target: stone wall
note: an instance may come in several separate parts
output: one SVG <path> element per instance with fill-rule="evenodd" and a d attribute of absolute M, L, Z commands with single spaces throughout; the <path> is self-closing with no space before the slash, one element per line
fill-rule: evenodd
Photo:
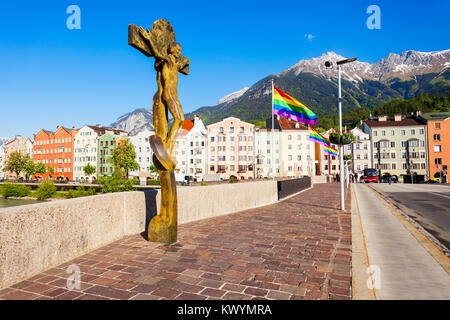
<path fill-rule="evenodd" d="M 159 191 L 136 191 L 101 195 L 0 209 L 0 289 L 11 285 L 45 270 L 68 261 L 74 258 L 126 236 L 143 232 L 150 219 L 157 214 L 160 200 Z M 228 184 L 204 186 L 177 187 L 179 205 L 178 220 L 180 224 L 271 204 L 277 202 L 277 184 L 273 181 L 260 181 L 261 182 Z"/>

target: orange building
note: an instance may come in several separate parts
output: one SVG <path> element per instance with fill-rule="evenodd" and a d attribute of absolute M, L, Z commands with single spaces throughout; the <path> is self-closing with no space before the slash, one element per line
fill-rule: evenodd
<path fill-rule="evenodd" d="M 430 179 L 443 177 L 443 180 L 448 183 L 447 169 L 450 164 L 450 112 L 437 112 L 433 113 L 426 113 L 420 116 L 421 118 L 425 120 L 427 124 L 428 142 L 429 166 L 429 175 Z"/>
<path fill-rule="evenodd" d="M 40 176 L 44 179 L 63 180 L 73 180 L 73 153 L 74 137 L 77 132 L 76 128 L 68 129 L 58 125 L 56 132 L 54 132 L 42 129 L 35 135 L 34 140 L 33 157 L 35 164 L 42 162 L 47 167 L 51 167 L 55 170 L 53 174 L 47 173 L 43 175 L 38 174 L 34 177 Z"/>

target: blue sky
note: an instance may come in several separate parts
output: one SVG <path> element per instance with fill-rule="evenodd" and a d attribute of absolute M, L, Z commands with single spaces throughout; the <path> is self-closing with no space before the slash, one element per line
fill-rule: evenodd
<path fill-rule="evenodd" d="M 250 85 L 267 75 L 280 73 L 300 60 L 320 56 L 323 52 L 334 51 L 346 57 L 355 56 L 361 61 L 376 62 L 391 52 L 399 53 L 406 50 L 432 51 L 448 49 L 450 42 L 448 19 L 450 4 L 448 0 L 408 1 L 403 0 L 389 1 L 364 0 L 346 1 L 243 1 L 132 1 L 57 0 L 51 1 L 3 1 L 0 14 L 0 137 L 11 137 L 18 134 L 31 136 L 42 128 L 54 130 L 57 125 L 80 127 L 85 124 L 97 124 L 108 125 L 121 115 L 140 107 L 151 108 L 152 98 L 156 88 L 153 62 L 127 44 L 127 24 L 132 23 L 150 28 L 153 21 L 162 18 L 169 20 L 174 28 L 178 42 L 183 46 L 183 54 L 191 59 L 190 76 L 180 75 L 179 97 L 185 113 L 206 105 L 214 105 L 222 96 Z M 81 30 L 70 30 L 66 27 L 67 7 L 73 3 L 81 8 Z M 370 30 L 366 27 L 367 7 L 374 4 L 381 8 L 381 30 Z"/>

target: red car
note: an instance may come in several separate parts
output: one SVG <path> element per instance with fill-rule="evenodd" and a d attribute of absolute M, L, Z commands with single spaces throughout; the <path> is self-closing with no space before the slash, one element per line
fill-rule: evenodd
<path fill-rule="evenodd" d="M 377 183 L 379 182 L 377 174 L 377 170 L 372 168 L 368 169 L 364 169 L 364 173 L 363 177 L 364 183 L 368 183 L 371 182 Z"/>

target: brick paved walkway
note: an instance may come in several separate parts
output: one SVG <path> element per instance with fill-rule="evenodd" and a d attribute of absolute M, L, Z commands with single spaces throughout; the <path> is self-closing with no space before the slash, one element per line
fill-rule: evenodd
<path fill-rule="evenodd" d="M 334 183 L 316 185 L 314 188 L 281 203 L 210 219 L 190 223 L 179 226 L 179 242 L 170 246 L 147 242 L 139 235 L 131 236 L 115 242 L 0 291 L 0 299 L 218 299 L 351 299 L 351 224 L 349 212 L 342 213 L 336 209 L 339 203 L 339 185 Z M 72 264 L 78 265 L 81 270 L 81 290 L 70 291 L 66 289 L 67 267 Z M 347 198 L 347 209 L 351 203 Z"/>

